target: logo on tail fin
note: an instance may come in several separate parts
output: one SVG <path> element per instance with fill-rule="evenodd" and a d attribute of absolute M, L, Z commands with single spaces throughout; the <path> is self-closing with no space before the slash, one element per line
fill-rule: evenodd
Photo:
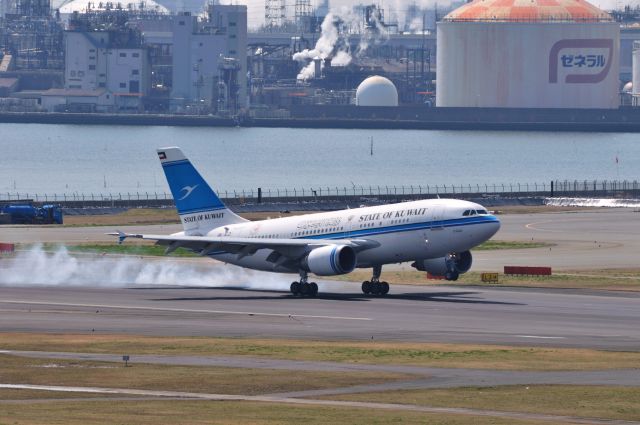
<path fill-rule="evenodd" d="M 185 194 L 177 201 L 181 201 L 185 199 L 189 196 L 190 196 L 194 189 L 195 190 L 198 186 L 198 184 L 197 184 L 193 186 L 186 186 L 181 189 L 180 188 L 180 192 L 185 191 Z"/>

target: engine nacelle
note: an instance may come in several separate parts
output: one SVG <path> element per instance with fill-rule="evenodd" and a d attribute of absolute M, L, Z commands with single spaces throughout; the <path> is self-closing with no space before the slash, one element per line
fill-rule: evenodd
<path fill-rule="evenodd" d="M 325 276 L 337 275 L 349 273 L 354 270 L 357 262 L 356 253 L 352 247 L 345 245 L 331 245 L 314 249 L 309 253 L 305 261 L 305 265 L 308 270 L 316 275 Z"/>
<path fill-rule="evenodd" d="M 447 266 L 447 261 L 453 261 L 455 269 L 458 273 L 465 273 L 471 268 L 472 262 L 472 255 L 470 251 L 463 251 L 465 252 L 457 253 L 453 256 L 448 256 L 437 258 L 417 261 L 412 264 L 413 267 L 420 271 L 425 271 L 436 276 L 444 276 L 449 270 Z"/>

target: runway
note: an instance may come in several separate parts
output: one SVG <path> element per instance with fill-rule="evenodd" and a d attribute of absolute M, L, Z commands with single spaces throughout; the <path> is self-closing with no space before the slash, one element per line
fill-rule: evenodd
<path fill-rule="evenodd" d="M 244 279 L 254 279 L 258 290 L 209 288 L 197 286 L 200 278 L 185 280 L 183 274 L 157 273 L 147 280 L 121 281 L 115 286 L 104 277 L 110 266 L 97 264 L 80 282 L 57 281 L 58 286 L 32 286 L 30 281 L 18 286 L 0 286 L 0 322 L 4 331 L 125 333 L 156 335 L 195 335 L 340 339 L 483 343 L 601 348 L 619 350 L 640 350 L 640 294 L 567 290 L 433 286 L 425 287 L 393 285 L 388 298 L 368 298 L 361 294 L 359 284 L 319 281 L 321 296 L 315 299 L 294 299 L 287 290 L 292 276 L 269 274 L 244 275 Z M 511 214 L 500 216 L 502 227 L 495 239 L 511 241 L 542 241 L 556 244 L 550 248 L 474 252 L 474 271 L 501 271 L 504 265 L 552 266 L 554 270 L 575 269 L 637 268 L 640 258 L 640 214 L 632 209 L 599 209 L 569 213 Z M 111 240 L 104 232 L 115 230 L 111 227 L 62 228 L 9 226 L 2 228 L 2 240 L 10 242 L 78 242 Z M 199 270 L 207 286 L 235 286 L 227 267 L 206 259 L 179 260 L 168 257 L 145 261 L 171 265 L 179 261 Z M 177 225 L 127 226 L 128 232 L 168 233 L 179 230 Z M 32 266 L 25 264 L 25 276 L 30 276 Z M 44 268 L 46 276 L 55 274 L 56 270 Z M 266 278 L 271 280 L 269 285 L 260 285 Z M 165 285 L 147 285 L 162 280 Z"/>
<path fill-rule="evenodd" d="M 322 295 L 315 299 L 295 299 L 287 292 L 191 287 L 141 286 L 122 288 L 71 287 L 1 287 L 0 322 L 4 331 L 103 333 L 120 333 L 153 335 L 308 338 L 323 339 L 410 341 L 578 347 L 636 351 L 640 349 L 640 295 L 628 293 L 604 293 L 562 290 L 466 288 L 443 286 L 425 288 L 399 285 L 392 288 L 392 293 L 387 298 L 368 298 L 359 294 L 359 285 L 321 281 Z"/>

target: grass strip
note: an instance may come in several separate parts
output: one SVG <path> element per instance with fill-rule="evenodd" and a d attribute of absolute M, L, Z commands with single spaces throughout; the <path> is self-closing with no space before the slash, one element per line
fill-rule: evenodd
<path fill-rule="evenodd" d="M 541 242 L 508 241 L 494 240 L 489 240 L 473 248 L 473 251 L 488 251 L 495 250 L 518 249 L 528 249 L 549 247 L 556 246 L 553 243 Z"/>
<path fill-rule="evenodd" d="M 63 392 L 39 390 L 17 389 L 0 389 L 0 401 L 5 401 L 12 400 L 16 401 L 27 400 L 40 400 L 78 398 L 92 398 L 115 397 L 120 396 L 116 394 L 78 393 L 80 392 Z"/>
<path fill-rule="evenodd" d="M 71 245 L 65 247 L 71 252 L 110 254 L 141 256 L 165 256 L 166 247 L 142 243 L 134 243 L 118 244 L 114 242 L 111 244 L 93 244 Z M 181 247 L 166 256 L 173 257 L 197 257 L 198 255 Z"/>
<path fill-rule="evenodd" d="M 307 406 L 251 402 L 167 400 L 157 401 L 120 401 L 116 402 L 87 400 L 69 402 L 18 404 L 0 404 L 0 425 L 69 425 L 120 424 L 152 425 L 165 424 L 198 425 L 318 425 L 335 424 L 348 425 L 353 424 L 386 425 L 394 424 L 417 425 L 431 424 L 446 425 L 524 425 L 550 424 L 546 422 L 446 414 L 435 414 L 395 410 L 372 409 L 331 406 Z"/>
<path fill-rule="evenodd" d="M 173 391 L 253 395 L 315 389 L 322 389 L 358 385 L 375 384 L 412 378 L 408 375 L 382 372 L 347 372 L 285 371 L 281 370 L 183 366 L 155 364 L 133 363 L 128 367 L 111 362 L 83 361 L 31 358 L 0 354 L 0 376 L 3 384 L 59 385 L 64 386 L 92 386 L 114 388 L 127 388 L 151 390 L 159 389 Z"/>
<path fill-rule="evenodd" d="M 519 386 L 500 386 L 494 387 L 417 390 L 405 390 L 374 393 L 342 395 L 322 398 L 337 400 L 398 403 L 434 407 L 458 407 L 476 409 L 561 415 L 609 419 L 627 420 L 631 421 L 640 419 L 640 386 L 635 388 L 599 386 L 544 385 L 523 385 Z"/>
<path fill-rule="evenodd" d="M 636 368 L 640 362 L 640 352 L 617 352 L 581 349 L 538 347 L 517 347 L 484 345 L 365 341 L 359 342 L 245 338 L 188 337 L 163 337 L 124 335 L 0 333 L 0 349 L 9 350 L 76 352 L 97 353 L 214 356 L 249 356 L 282 359 L 374 364 L 384 364 L 512 370 L 586 370 Z"/>

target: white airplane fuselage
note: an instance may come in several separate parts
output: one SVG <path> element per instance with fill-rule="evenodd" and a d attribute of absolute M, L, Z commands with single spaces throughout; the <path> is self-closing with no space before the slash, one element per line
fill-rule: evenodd
<path fill-rule="evenodd" d="M 218 237 L 284 239 L 325 240 L 339 240 L 362 239 L 377 242 L 379 246 L 358 253 L 356 267 L 363 268 L 393 263 L 439 258 L 451 253 L 467 251 L 492 237 L 500 227 L 500 221 L 479 204 L 462 200 L 444 199 L 431 199 L 410 202 L 352 209 L 225 225 L 213 229 L 205 236 Z M 268 260 L 271 250 L 259 250 L 254 254 L 242 257 L 235 254 L 212 252 L 208 256 L 221 261 L 257 270 L 275 271 L 273 262 Z M 174 235 L 179 236 L 186 234 L 181 232 Z"/>

